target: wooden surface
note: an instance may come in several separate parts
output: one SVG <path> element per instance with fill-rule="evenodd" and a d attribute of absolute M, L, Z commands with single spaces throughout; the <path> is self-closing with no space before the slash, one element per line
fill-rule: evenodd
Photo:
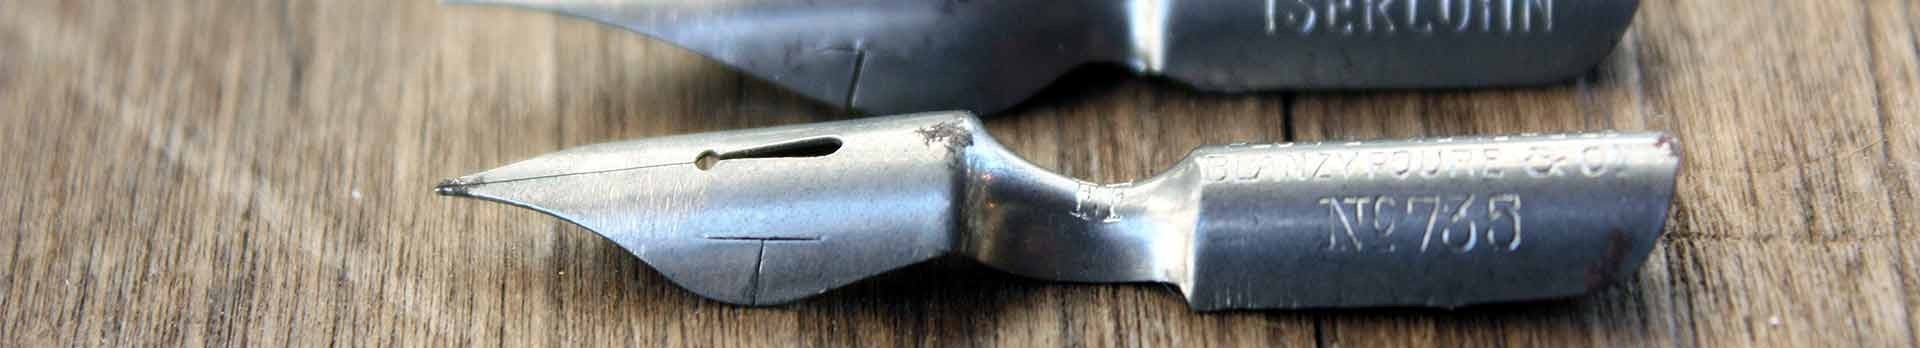
<path fill-rule="evenodd" d="M 1020 111 L 988 120 L 995 136 L 1041 166 L 1096 180 L 1136 180 L 1172 164 L 1190 148 L 1212 143 L 1610 129 L 1671 131 L 1680 136 L 1687 159 L 1670 228 L 1644 270 L 1622 285 L 1581 299 L 1447 311 L 1397 310 L 1192 313 L 1169 286 L 1048 284 L 1010 277 L 964 261 L 936 261 L 795 305 L 759 310 L 698 300 L 617 248 L 581 229 L 525 210 L 428 194 L 437 180 L 576 145 L 639 137 L 835 119 L 838 114 L 664 44 L 576 20 L 500 9 L 443 8 L 425 0 L 149 1 L 0 0 L 0 247 L 0 345 L 498 345 L 916 345 L 1563 346 L 1676 345 L 1913 346 L 1920 295 L 1915 188 L 1920 185 L 1920 6 L 1909 0 L 1646 0 L 1634 29 L 1602 68 L 1577 82 L 1547 88 L 1482 91 L 1315 93 L 1214 96 L 1107 71 L 1075 74 Z"/>

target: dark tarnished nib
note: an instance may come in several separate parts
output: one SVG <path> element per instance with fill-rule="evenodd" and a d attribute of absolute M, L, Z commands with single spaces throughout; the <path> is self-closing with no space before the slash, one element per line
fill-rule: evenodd
<path fill-rule="evenodd" d="M 964 255 L 1006 272 L 1043 279 L 1082 282 L 1164 282 L 1180 287 L 1196 309 L 1416 306 L 1445 307 L 1574 296 L 1635 274 L 1664 228 L 1680 158 L 1673 138 L 1657 133 L 1608 133 L 1204 147 L 1159 176 L 1133 183 L 1096 184 L 1052 174 L 1009 154 L 966 113 L 934 113 L 806 125 L 677 136 L 574 148 L 443 183 L 435 192 L 502 202 L 551 214 L 608 237 L 687 289 L 715 300 L 748 305 L 778 304 L 809 297 L 879 273 L 949 254 Z"/>
<path fill-rule="evenodd" d="M 1364 2 L 1341 0 L 974 0 L 455 0 L 448 3 L 509 5 L 576 16 L 638 32 L 696 52 L 821 102 L 880 114 L 954 109 L 993 113 L 1017 104 L 1072 68 L 1087 63 L 1122 64 L 1142 74 L 1166 76 L 1204 90 L 1232 92 L 1272 89 L 1357 89 L 1471 87 L 1543 84 L 1569 79 L 1587 71 L 1611 51 L 1631 22 L 1639 0 L 1528 0 Z"/>

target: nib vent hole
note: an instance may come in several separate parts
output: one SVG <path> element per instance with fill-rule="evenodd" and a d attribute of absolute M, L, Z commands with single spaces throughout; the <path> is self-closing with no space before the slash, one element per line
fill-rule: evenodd
<path fill-rule="evenodd" d="M 842 143 L 839 139 L 827 137 L 806 139 L 731 151 L 724 153 L 717 153 L 711 150 L 703 152 L 697 157 L 694 163 L 699 170 L 709 170 L 723 161 L 746 159 L 801 158 L 823 157 L 835 153 L 842 147 Z"/>
<path fill-rule="evenodd" d="M 719 155 L 718 155 L 712 151 L 705 151 L 698 156 L 694 163 L 697 168 L 704 171 L 710 169 L 721 160 Z"/>

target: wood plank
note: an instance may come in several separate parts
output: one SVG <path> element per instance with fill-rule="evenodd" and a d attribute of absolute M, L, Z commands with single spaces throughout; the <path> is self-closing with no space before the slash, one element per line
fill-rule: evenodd
<path fill-rule="evenodd" d="M 1910 345 L 1905 336 L 1884 334 L 1907 329 L 1902 299 L 1888 294 L 1901 286 L 1893 262 L 1893 219 L 1873 144 L 1880 130 L 1866 33 L 1861 31 L 1866 9 L 1858 2 L 1798 1 L 1761 2 L 1746 6 L 1707 2 L 1650 2 L 1642 13 L 1639 30 L 1645 34 L 1640 59 L 1652 113 L 1670 116 L 1684 141 L 1689 167 L 1680 184 L 1683 199 L 1677 208 L 1669 245 L 1676 290 L 1686 298 L 1682 311 L 1691 312 L 1695 343 L 1712 346 L 1774 342 L 1798 345 Z M 1781 13 L 1844 26 L 1780 20 Z"/>
<path fill-rule="evenodd" d="M 1885 192 L 1892 208 L 1894 237 L 1900 241 L 1894 266 L 1901 280 L 1901 290 L 1905 300 L 1906 339 L 1908 343 L 1920 342 L 1920 321 L 1915 321 L 1913 313 L 1920 310 L 1920 271 L 1920 242 L 1914 234 L 1920 227 L 1914 220 L 1920 211 L 1920 196 L 1915 191 L 1920 185 L 1920 153 L 1920 101 L 1920 8 L 1911 1 L 1889 0 L 1866 1 L 1867 17 L 1865 21 L 1877 94 L 1876 105 L 1881 140 L 1877 149 L 1884 156 L 1880 174 L 1889 184 Z"/>

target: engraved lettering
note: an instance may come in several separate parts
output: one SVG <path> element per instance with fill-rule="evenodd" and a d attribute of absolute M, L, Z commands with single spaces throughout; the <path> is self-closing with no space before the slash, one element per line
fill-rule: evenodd
<path fill-rule="evenodd" d="M 1420 7 L 1421 0 L 1405 0 L 1405 4 L 1404 8 L 1405 12 L 1405 22 L 1412 32 L 1424 34 L 1428 34 L 1432 33 L 1434 28 L 1430 19 L 1421 16 Z"/>
<path fill-rule="evenodd" d="M 1351 244 L 1353 251 L 1363 251 L 1364 247 L 1359 240 L 1358 236 L 1349 220 L 1348 215 L 1343 208 L 1339 201 L 1333 198 L 1321 198 L 1318 203 L 1328 206 L 1330 210 L 1331 217 L 1340 223 L 1337 225 L 1330 225 L 1330 231 L 1328 237 L 1329 244 L 1327 248 L 1330 250 L 1341 250 L 1339 246 L 1342 233 Z"/>
<path fill-rule="evenodd" d="M 1442 22 L 1450 25 L 1455 32 L 1468 32 L 1471 27 L 1473 15 L 1472 8 L 1472 2 L 1476 0 L 1443 0 L 1443 10 L 1448 12 L 1444 15 Z M 1460 5 L 1458 7 L 1450 6 L 1456 3 Z"/>
<path fill-rule="evenodd" d="M 1313 154 L 1319 157 L 1315 162 L 1312 179 L 1317 180 L 1332 180 L 1332 172 L 1328 169 L 1330 163 L 1335 162 L 1335 153 L 1330 153 L 1322 152 Z"/>
<path fill-rule="evenodd" d="M 1421 238 L 1420 252 L 1426 252 L 1429 248 L 1430 244 L 1435 227 L 1439 219 L 1441 200 L 1440 196 L 1430 196 L 1428 197 L 1411 197 L 1407 199 L 1407 210 L 1409 215 L 1413 215 L 1417 204 L 1422 203 L 1427 203 L 1430 209 L 1427 214 L 1425 226 L 1425 230 Z"/>
<path fill-rule="evenodd" d="M 1522 200 L 1520 195 L 1509 193 L 1488 194 L 1453 194 L 1408 196 L 1366 195 L 1323 197 L 1316 202 L 1328 210 L 1326 250 L 1346 252 L 1370 252 L 1391 253 L 1399 251 L 1401 245 L 1413 242 L 1409 237 L 1396 237 L 1401 226 L 1425 227 L 1418 237 L 1418 252 L 1438 251 L 1464 254 L 1484 250 L 1499 252 L 1518 251 L 1524 239 Z"/>
<path fill-rule="evenodd" d="M 1401 150 L 1393 152 L 1392 157 L 1401 163 L 1401 167 L 1393 172 L 1393 176 L 1397 179 L 1405 180 L 1413 174 L 1415 167 L 1415 163 L 1412 152 L 1405 150 Z"/>
<path fill-rule="evenodd" d="M 1391 214 L 1396 211 L 1391 208 L 1398 204 L 1394 198 L 1386 196 L 1379 196 L 1374 201 L 1373 209 L 1375 219 L 1371 225 L 1376 233 L 1377 238 L 1390 241 L 1395 229 L 1399 224 L 1400 217 L 1406 214 L 1394 215 Z M 1392 252 L 1397 250 L 1397 245 L 1390 242 L 1387 243 L 1387 252 Z"/>
<path fill-rule="evenodd" d="M 1235 164 L 1236 170 L 1234 176 L 1235 181 L 1252 181 L 1260 177 L 1265 166 L 1262 164 L 1270 162 L 1270 157 L 1266 156 L 1262 156 L 1261 160 Z"/>
<path fill-rule="evenodd" d="M 1403 224 L 1403 218 L 1413 215 L 1400 211 L 1400 200 L 1390 196 L 1349 196 L 1345 197 L 1323 197 L 1317 202 L 1328 209 L 1329 217 L 1337 222 L 1328 224 L 1327 250 L 1336 251 L 1368 251 L 1390 253 L 1400 250 L 1396 242 L 1393 238 L 1398 227 Z"/>
<path fill-rule="evenodd" d="M 1522 205 L 1520 196 L 1516 194 L 1501 194 L 1490 197 L 1488 201 L 1488 218 L 1490 222 L 1485 233 L 1488 242 L 1498 248 L 1502 248 L 1506 251 L 1515 251 L 1520 247 L 1523 239 L 1522 221 L 1519 212 Z M 1504 222 L 1507 227 L 1508 238 L 1506 242 L 1501 242 L 1500 231 Z"/>
<path fill-rule="evenodd" d="M 1424 141 L 1431 146 L 1391 148 L 1374 147 L 1366 143 L 1350 143 L 1334 145 L 1313 144 L 1290 146 L 1270 144 L 1228 146 L 1226 151 L 1210 152 L 1197 158 L 1195 163 L 1201 179 L 1211 182 L 1255 183 L 1259 182 L 1364 180 L 1403 180 L 1504 179 L 1598 178 L 1630 175 L 1622 171 L 1627 165 L 1660 153 L 1616 144 L 1510 144 L 1514 138 L 1476 138 L 1472 139 L 1437 139 Z M 1605 134 L 1577 135 L 1587 139 L 1601 139 Z M 1551 139 L 1568 139 L 1568 137 L 1542 136 Z"/>
<path fill-rule="evenodd" d="M 1442 157 L 1445 152 L 1437 151 L 1432 152 L 1424 152 L 1418 158 L 1421 164 L 1418 168 L 1422 168 L 1416 172 L 1423 178 L 1435 178 L 1439 176 L 1443 170 L 1442 165 L 1443 162 Z M 1430 157 L 1425 154 L 1432 154 Z"/>
<path fill-rule="evenodd" d="M 1275 35 L 1278 31 L 1278 22 L 1279 10 L 1277 7 L 1278 0 L 1266 0 L 1266 9 L 1265 13 L 1266 31 L 1268 35 Z"/>
<path fill-rule="evenodd" d="M 1525 10 L 1522 11 L 1523 32 L 1533 32 L 1536 30 L 1535 21 L 1539 21 L 1540 25 L 1537 30 L 1544 32 L 1551 32 L 1554 30 L 1553 11 L 1553 0 L 1522 0 L 1525 4 Z"/>
<path fill-rule="evenodd" d="M 1543 178 L 1565 176 L 1562 167 L 1568 159 L 1567 155 L 1550 148 L 1537 146 L 1529 149 L 1529 154 L 1526 160 L 1527 165 L 1526 169 L 1529 175 L 1536 178 Z"/>
<path fill-rule="evenodd" d="M 1494 28 L 1494 23 L 1498 20 L 1492 16 L 1495 14 L 1492 2 L 1496 0 L 1468 0 L 1477 4 L 1477 17 L 1480 18 L 1479 23 L 1479 31 L 1485 33 L 1492 33 Z"/>
<path fill-rule="evenodd" d="M 1277 34 L 1281 28 L 1283 18 L 1286 26 L 1302 34 L 1309 34 L 1313 32 L 1318 19 L 1318 15 L 1313 6 L 1308 4 L 1305 0 L 1267 0 L 1266 28 L 1269 35 Z"/>
<path fill-rule="evenodd" d="M 1446 223 L 1441 226 L 1441 233 L 1440 237 L 1441 243 L 1448 246 L 1454 251 L 1462 253 L 1471 251 L 1478 245 L 1478 233 L 1476 223 L 1469 219 L 1469 209 L 1476 198 L 1470 195 L 1460 200 L 1457 207 L 1452 204 L 1443 204 L 1435 210 L 1437 215 L 1441 208 L 1452 207 Z M 1459 243 L 1453 242 L 1456 229 L 1462 222 L 1466 223 L 1464 234 L 1466 239 Z"/>
<path fill-rule="evenodd" d="M 1195 160 L 1200 167 L 1204 177 L 1213 182 L 1221 182 L 1227 179 L 1231 170 L 1231 162 L 1219 155 L 1206 155 Z"/>
<path fill-rule="evenodd" d="M 1588 177 L 1600 177 L 1606 174 L 1610 169 L 1610 163 L 1614 161 L 1617 153 L 1601 146 L 1592 146 L 1586 148 L 1582 151 L 1581 162 L 1580 166 L 1582 174 Z"/>
<path fill-rule="evenodd" d="M 1394 0 L 1367 0 L 1367 13 L 1365 23 L 1366 31 L 1376 33 L 1386 33 L 1390 34 L 1396 31 L 1397 28 L 1389 12 L 1389 7 L 1393 5 Z"/>
<path fill-rule="evenodd" d="M 1504 171 L 1500 168 L 1501 149 L 1497 148 L 1487 148 L 1482 151 L 1485 163 L 1481 166 L 1482 168 L 1481 177 L 1490 178 L 1500 178 L 1504 177 Z"/>
<path fill-rule="evenodd" d="M 1305 165 L 1307 155 L 1298 153 L 1290 153 L 1285 155 L 1286 159 L 1282 164 L 1285 168 L 1277 179 L 1290 179 L 1298 181 L 1304 181 L 1310 179 L 1312 174 L 1309 166 Z"/>
<path fill-rule="evenodd" d="M 1474 151 L 1470 149 L 1456 149 L 1448 152 L 1454 159 L 1449 162 L 1450 166 L 1448 172 L 1448 176 L 1454 178 L 1462 177 L 1461 173 L 1465 173 L 1469 177 L 1473 175 L 1475 171 L 1473 169 L 1475 157 Z"/>
<path fill-rule="evenodd" d="M 1264 27 L 1268 35 L 1278 35 L 1284 28 L 1303 36 L 1326 34 L 1345 36 L 1362 35 L 1392 36 L 1405 32 L 1428 36 L 1449 32 L 1457 34 L 1525 34 L 1554 32 L 1555 0 L 1266 0 L 1264 4 Z"/>
<path fill-rule="evenodd" d="M 1094 216 L 1098 206 L 1094 201 L 1095 197 L 1096 186 L 1088 184 L 1081 184 L 1076 192 L 1075 199 L 1075 208 L 1072 215 L 1081 219 L 1091 221 L 1096 220 Z"/>
<path fill-rule="evenodd" d="M 1353 12 L 1353 0 L 1323 0 L 1325 3 L 1325 15 L 1327 19 L 1325 29 L 1330 32 L 1346 35 L 1354 33 L 1354 25 L 1349 18 L 1343 23 L 1342 12 Z"/>
<path fill-rule="evenodd" d="M 1369 153 L 1371 160 L 1367 162 L 1366 177 L 1369 179 L 1373 179 L 1388 165 L 1392 158 L 1392 153 L 1381 151 L 1375 151 Z"/>
<path fill-rule="evenodd" d="M 1361 153 L 1357 152 L 1337 152 L 1336 154 L 1345 156 L 1338 156 L 1344 159 L 1340 167 L 1342 179 L 1354 177 L 1354 168 L 1355 164 L 1360 162 Z"/>
<path fill-rule="evenodd" d="M 1513 33 L 1515 23 L 1514 19 L 1513 0 L 1499 0 L 1501 3 L 1501 17 L 1503 24 L 1501 28 L 1501 32 L 1506 33 Z"/>
<path fill-rule="evenodd" d="M 1075 210 L 1070 215 L 1088 221 L 1102 223 L 1116 223 L 1122 220 L 1119 207 L 1125 200 L 1125 193 L 1132 185 L 1131 183 L 1106 186 L 1082 183 L 1076 192 Z"/>

